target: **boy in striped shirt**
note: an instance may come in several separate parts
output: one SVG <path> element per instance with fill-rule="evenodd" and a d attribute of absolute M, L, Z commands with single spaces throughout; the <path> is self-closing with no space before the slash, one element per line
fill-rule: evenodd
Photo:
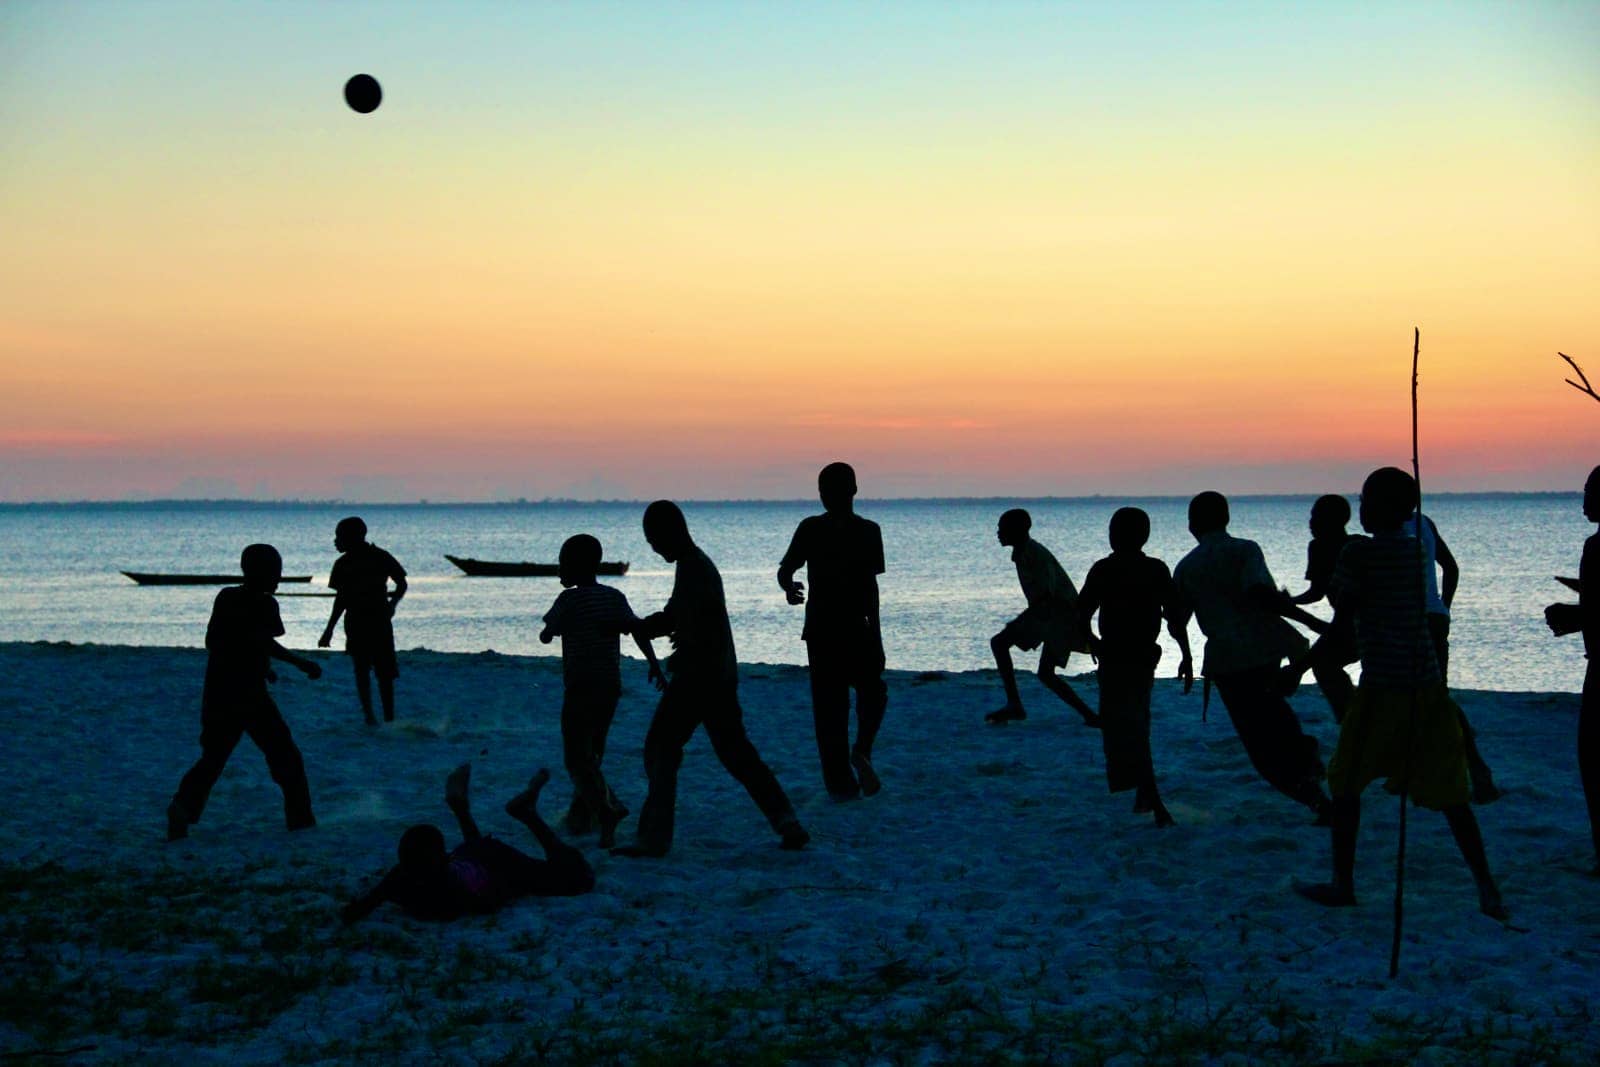
<path fill-rule="evenodd" d="M 1295 886 L 1302 895 L 1327 906 L 1354 905 L 1353 873 L 1362 789 L 1376 778 L 1387 778 L 1390 791 L 1405 789 L 1416 804 L 1443 812 L 1477 887 L 1480 911 L 1503 922 L 1507 915 L 1498 887 L 1489 871 L 1481 831 L 1469 803 L 1469 773 L 1459 711 L 1448 696 L 1428 626 L 1423 591 L 1423 561 L 1416 539 L 1406 536 L 1401 527 L 1418 503 L 1417 487 L 1410 474 L 1388 466 L 1372 472 L 1362 487 L 1360 511 L 1361 526 L 1373 536 L 1352 538 L 1342 550 L 1329 589 L 1334 612 L 1333 629 L 1318 642 L 1338 640 L 1353 630 L 1362 670 L 1359 685 L 1342 721 L 1337 747 L 1326 773 L 1333 798 L 1332 842 L 1334 877 L 1330 884 Z"/>
<path fill-rule="evenodd" d="M 621 691 L 619 635 L 634 634 L 639 622 L 621 591 L 597 582 L 597 569 L 603 555 L 600 541 L 589 534 L 580 534 L 565 540 L 559 554 L 559 577 L 564 589 L 544 617 L 539 640 L 546 644 L 561 636 L 564 689 L 561 722 L 565 766 L 574 783 L 575 794 L 565 821 L 569 833 L 587 832 L 591 819 L 599 826 L 601 848 L 613 846 L 615 827 L 628 812 L 605 782 L 600 766 Z M 649 666 L 649 679 L 659 690 L 666 683 L 649 641 L 634 637 Z"/>

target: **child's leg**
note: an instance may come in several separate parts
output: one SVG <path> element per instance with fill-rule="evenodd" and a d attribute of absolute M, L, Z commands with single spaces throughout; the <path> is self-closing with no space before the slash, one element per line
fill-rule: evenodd
<path fill-rule="evenodd" d="M 1013 645 L 1009 626 L 991 639 L 990 646 L 996 661 L 1007 700 L 1003 708 L 986 716 L 987 721 L 1000 722 L 1024 719 L 1025 715 L 1017 685 L 1010 651 Z"/>
<path fill-rule="evenodd" d="M 242 719 L 235 708 L 216 709 L 202 706 L 201 755 L 182 779 L 168 810 L 168 841 L 186 837 L 188 825 L 198 822 L 213 788 L 243 733 Z"/>
<path fill-rule="evenodd" d="M 373 713 L 372 706 L 370 675 L 370 668 L 364 658 L 353 653 L 351 657 L 357 694 L 367 725 L 377 725 L 377 720 Z"/>
<path fill-rule="evenodd" d="M 1077 694 L 1066 680 L 1057 674 L 1050 650 L 1042 651 L 1037 674 L 1040 681 L 1060 698 L 1079 713 L 1086 725 L 1099 727 L 1101 718 Z"/>
<path fill-rule="evenodd" d="M 445 787 L 445 802 L 456 818 L 464 841 L 475 841 L 483 836 L 470 811 L 469 793 L 471 764 L 468 762 L 458 767 L 447 776 Z"/>
<path fill-rule="evenodd" d="M 249 708 L 243 719 L 244 729 L 263 753 L 273 780 L 282 788 L 287 827 L 292 830 L 315 826 L 302 755 L 293 740 L 287 725 L 271 698 L 263 695 L 259 703 Z"/>
<path fill-rule="evenodd" d="M 506 812 L 527 827 L 539 843 L 546 855 L 547 865 L 540 878 L 542 885 L 529 890 L 539 895 L 574 895 L 591 890 L 594 884 L 593 870 L 578 850 L 564 843 L 544 821 L 537 811 L 538 797 L 550 777 L 549 770 L 541 768 L 534 774 L 526 790 L 510 800 L 505 807 Z"/>
<path fill-rule="evenodd" d="M 1498 887 L 1489 871 L 1484 844 L 1476 818 L 1469 805 L 1462 803 L 1443 810 L 1460 850 L 1473 876 L 1479 892 L 1480 910 L 1487 916 L 1503 921 L 1508 917 Z"/>
<path fill-rule="evenodd" d="M 1333 878 L 1332 883 L 1295 886 L 1296 891 L 1314 902 L 1332 907 L 1351 906 L 1355 904 L 1353 888 L 1353 872 L 1356 840 L 1360 822 L 1360 794 L 1337 795 L 1331 800 L 1332 816 L 1332 842 Z"/>
<path fill-rule="evenodd" d="M 1578 727 L 1577 752 L 1581 779 L 1589 817 L 1596 862 L 1595 872 L 1600 874 L 1600 660 L 1590 660 L 1586 673 Z"/>
<path fill-rule="evenodd" d="M 394 677 L 380 674 L 377 680 L 380 699 L 383 710 L 384 721 L 393 722 L 395 717 L 394 708 Z"/>

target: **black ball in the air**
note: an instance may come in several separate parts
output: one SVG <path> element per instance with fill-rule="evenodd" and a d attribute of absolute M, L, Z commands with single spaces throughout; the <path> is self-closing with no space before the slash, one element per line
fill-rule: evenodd
<path fill-rule="evenodd" d="M 349 79 L 344 86 L 344 94 L 347 104 L 358 113 L 367 114 L 377 109 L 382 100 L 382 90 L 376 79 L 367 74 L 357 74 Z"/>

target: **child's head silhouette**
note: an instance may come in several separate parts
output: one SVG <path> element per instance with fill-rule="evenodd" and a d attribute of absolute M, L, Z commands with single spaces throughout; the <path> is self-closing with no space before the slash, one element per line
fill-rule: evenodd
<path fill-rule="evenodd" d="M 367 534 L 367 526 L 360 517 L 351 516 L 341 520 L 336 524 L 335 540 L 336 548 L 342 552 L 363 543 Z"/>
<path fill-rule="evenodd" d="M 568 586 L 595 579 L 603 551 L 598 539 L 588 534 L 579 534 L 568 538 L 561 547 L 559 555 L 559 576 L 563 585 Z"/>
<path fill-rule="evenodd" d="M 1396 467 L 1385 467 L 1372 471 L 1363 484 L 1360 503 L 1360 518 L 1363 529 L 1372 533 L 1397 531 L 1418 505 L 1417 486 L 1411 475 Z"/>
<path fill-rule="evenodd" d="M 1218 491 L 1203 491 L 1192 498 L 1188 508 L 1188 524 L 1192 535 L 1198 539 L 1206 534 L 1226 529 L 1230 520 L 1229 506 L 1226 497 Z"/>
<path fill-rule="evenodd" d="M 1015 508 L 1006 511 L 1000 516 L 997 526 L 997 538 L 1002 545 L 1011 546 L 1019 545 L 1028 538 L 1031 527 L 1031 515 L 1025 509 Z"/>
<path fill-rule="evenodd" d="M 243 550 L 240 560 L 241 571 L 248 585 L 270 590 L 278 585 L 282 572 L 282 561 L 279 552 L 270 544 L 257 543 L 249 545 Z"/>
<path fill-rule="evenodd" d="M 856 475 L 849 463 L 835 462 L 827 465 L 820 472 L 818 478 L 818 487 L 820 500 L 827 511 L 848 510 L 857 491 Z"/>
<path fill-rule="evenodd" d="M 1351 517 L 1351 508 L 1345 496 L 1334 494 L 1320 496 L 1314 503 L 1310 513 L 1309 525 L 1313 536 L 1327 536 L 1342 531 Z"/>
<path fill-rule="evenodd" d="M 1132 507 L 1123 507 L 1114 512 L 1109 524 L 1109 541 L 1113 551 L 1140 551 L 1148 540 L 1150 532 L 1150 520 L 1148 514 L 1140 508 Z"/>
<path fill-rule="evenodd" d="M 443 834 L 437 827 L 431 824 L 416 824 L 405 831 L 400 840 L 398 850 L 400 867 L 413 876 L 423 876 L 438 870 L 447 862 L 447 856 Z"/>

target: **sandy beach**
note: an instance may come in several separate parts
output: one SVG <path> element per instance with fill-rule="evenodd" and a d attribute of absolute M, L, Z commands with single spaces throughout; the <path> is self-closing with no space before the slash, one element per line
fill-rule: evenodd
<path fill-rule="evenodd" d="M 2 1046 L 9 1052 L 78 1050 L 68 1058 L 297 1063 L 370 1058 L 472 1062 L 658 1060 L 850 1062 L 1340 1059 L 1592 1061 L 1600 1046 L 1591 1023 L 1600 968 L 1600 914 L 1573 751 L 1576 695 L 1458 693 L 1508 794 L 1479 815 L 1513 918 L 1507 928 L 1477 914 L 1472 884 L 1438 815 L 1413 813 L 1401 977 L 1388 980 L 1396 801 L 1369 789 L 1358 861 L 1358 908 L 1324 912 L 1291 893 L 1292 881 L 1327 877 L 1328 835 L 1255 776 L 1218 700 L 1202 722 L 1200 699 L 1159 678 L 1154 709 L 1155 765 L 1178 826 L 1159 831 L 1105 789 L 1099 737 L 1025 678 L 1032 718 L 1000 729 L 980 723 L 999 691 L 994 673 L 890 673 L 891 705 L 878 750 L 884 793 L 852 804 L 831 804 L 819 783 L 804 670 L 747 664 L 741 688 L 750 734 L 787 789 L 815 840 L 804 853 L 782 853 L 756 810 L 698 735 L 684 758 L 676 848 L 663 862 L 611 858 L 580 837 L 599 877 L 589 897 L 521 902 L 493 917 L 427 925 L 388 909 L 347 930 L 336 911 L 389 865 L 399 832 L 420 820 L 455 830 L 441 800 L 444 773 L 471 759 L 476 810 L 483 828 L 533 852 L 534 844 L 499 808 L 541 764 L 556 772 L 542 807 L 553 821 L 571 795 L 559 758 L 559 660 L 493 654 L 404 653 L 399 723 L 372 732 L 362 726 L 342 656 L 319 654 L 328 671 L 317 683 L 286 670 L 275 694 L 306 757 L 319 827 L 290 836 L 260 754 L 242 743 L 190 839 L 166 845 L 162 810 L 195 754 L 203 651 L 12 643 L 0 646 L 0 712 L 8 734 L 0 803 L 5 885 Z M 636 812 L 645 790 L 640 754 L 654 699 L 632 660 L 605 766 L 617 792 Z M 1331 746 L 1335 728 L 1314 687 L 1294 698 L 1307 727 Z"/>

